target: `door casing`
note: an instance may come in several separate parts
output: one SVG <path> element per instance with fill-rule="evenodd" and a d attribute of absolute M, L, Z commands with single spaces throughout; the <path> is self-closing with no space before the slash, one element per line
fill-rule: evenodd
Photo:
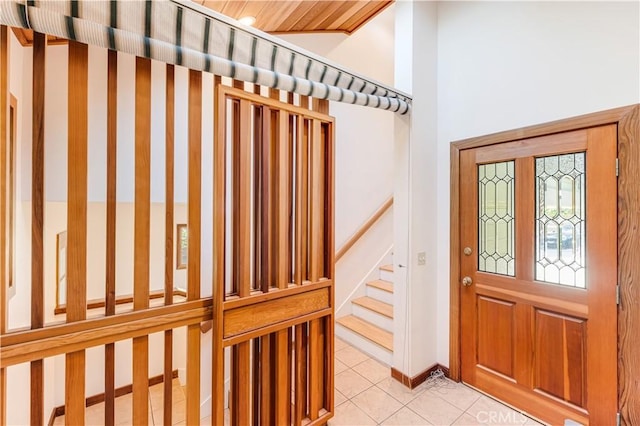
<path fill-rule="evenodd" d="M 640 286 L 632 284 L 640 282 L 640 264 L 637 260 L 637 255 L 640 251 L 640 227 L 634 225 L 640 223 L 640 104 L 614 109 L 499 133 L 452 142 L 450 150 L 451 155 L 450 258 L 450 355 L 449 365 L 450 379 L 461 381 L 460 272 L 461 246 L 460 241 L 460 151 L 467 149 L 481 147 L 609 124 L 617 124 L 617 145 L 619 165 L 618 190 L 618 280 L 620 296 L 620 304 L 618 308 L 618 400 L 621 424 L 640 424 L 640 396 L 636 391 L 634 383 L 636 378 L 640 376 L 640 345 L 636 343 L 640 337 L 640 310 L 632 308 L 640 299 Z"/>

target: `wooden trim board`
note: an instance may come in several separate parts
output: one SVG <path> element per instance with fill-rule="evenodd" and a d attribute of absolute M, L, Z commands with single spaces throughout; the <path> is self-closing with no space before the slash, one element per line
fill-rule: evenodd
<path fill-rule="evenodd" d="M 438 370 L 442 370 L 445 377 L 449 377 L 449 368 L 446 367 L 439 364 L 435 364 L 422 372 L 412 377 L 409 377 L 395 368 L 391 367 L 391 377 L 398 381 L 402 384 L 410 389 L 414 389 L 427 380 L 432 374 Z"/>
<path fill-rule="evenodd" d="M 48 426 L 52 426 L 55 422 L 55 418 L 61 416 L 65 415 L 65 405 L 57 406 L 53 408 L 48 422 Z M 86 407 L 89 407 L 105 401 L 105 393 L 101 393 L 99 394 L 93 395 L 86 398 Z M 132 393 L 132 384 L 127 384 L 129 385 L 122 386 L 115 389 L 115 398 L 131 393 Z M 159 384 L 164 382 L 164 375 L 163 374 L 155 376 L 149 378 L 149 387 Z M 172 379 L 178 378 L 178 370 L 172 370 Z"/>
<path fill-rule="evenodd" d="M 106 303 L 105 299 L 91 299 L 87 301 L 87 310 L 106 307 Z M 115 305 L 127 304 L 128 303 L 133 303 L 133 295 L 130 294 L 126 295 L 117 296 L 115 300 Z M 165 293 L 163 290 L 154 291 L 149 293 L 149 300 L 161 299 L 165 297 Z M 57 315 L 66 313 L 66 304 L 62 304 L 54 309 L 54 314 Z M 175 296 L 186 297 L 186 291 L 175 287 L 171 295 Z"/>

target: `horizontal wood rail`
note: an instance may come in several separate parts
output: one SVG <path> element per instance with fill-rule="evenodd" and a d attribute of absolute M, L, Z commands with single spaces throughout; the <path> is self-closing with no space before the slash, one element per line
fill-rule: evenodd
<path fill-rule="evenodd" d="M 4 334 L 0 343 L 0 368 L 66 353 L 73 352 L 93 347 L 183 326 L 197 324 L 203 321 L 211 320 L 212 312 L 212 298 L 206 298 L 173 305 L 145 309 L 117 315 L 85 320 L 26 331 Z"/>
<path fill-rule="evenodd" d="M 91 299 L 87 301 L 87 310 L 101 308 L 106 306 L 106 299 Z M 133 295 L 131 294 L 125 295 L 117 296 L 115 300 L 115 305 L 120 305 L 129 303 L 133 303 Z M 159 299 L 164 298 L 165 294 L 164 290 L 159 290 L 150 292 L 149 297 L 150 300 Z M 57 315 L 66 313 L 66 304 L 62 304 L 54 309 L 54 314 Z M 186 291 L 175 287 L 172 293 L 175 296 L 186 297 Z"/>
<path fill-rule="evenodd" d="M 393 196 L 390 196 L 384 203 L 346 242 L 336 253 L 335 258 L 336 264 L 343 256 L 380 218 L 393 204 Z"/>

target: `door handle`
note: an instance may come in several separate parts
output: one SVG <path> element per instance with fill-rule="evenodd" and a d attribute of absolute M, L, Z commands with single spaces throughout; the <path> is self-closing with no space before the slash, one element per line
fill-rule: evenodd
<path fill-rule="evenodd" d="M 464 276 L 462 280 L 462 284 L 465 286 L 471 286 L 473 282 L 472 278 L 468 276 Z"/>

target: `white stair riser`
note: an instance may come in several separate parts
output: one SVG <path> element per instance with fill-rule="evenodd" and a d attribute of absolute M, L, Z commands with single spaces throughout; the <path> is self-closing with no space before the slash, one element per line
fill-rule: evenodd
<path fill-rule="evenodd" d="M 355 303 L 352 303 L 352 313 L 353 315 L 371 323 L 389 332 L 393 333 L 393 319 L 387 317 L 369 309 Z"/>
<path fill-rule="evenodd" d="M 394 277 L 393 272 L 388 271 L 380 269 L 380 273 L 379 276 L 381 280 L 392 282 L 394 281 Z"/>
<path fill-rule="evenodd" d="M 365 338 L 359 334 L 337 323 L 336 322 L 335 332 L 337 336 L 358 349 L 381 362 L 387 365 L 391 365 L 393 360 L 393 356 L 392 352 L 381 346 Z"/>
<path fill-rule="evenodd" d="M 379 301 L 393 305 L 394 301 L 393 300 L 393 293 L 388 292 L 372 286 L 366 286 L 366 295 L 370 297 Z"/>

